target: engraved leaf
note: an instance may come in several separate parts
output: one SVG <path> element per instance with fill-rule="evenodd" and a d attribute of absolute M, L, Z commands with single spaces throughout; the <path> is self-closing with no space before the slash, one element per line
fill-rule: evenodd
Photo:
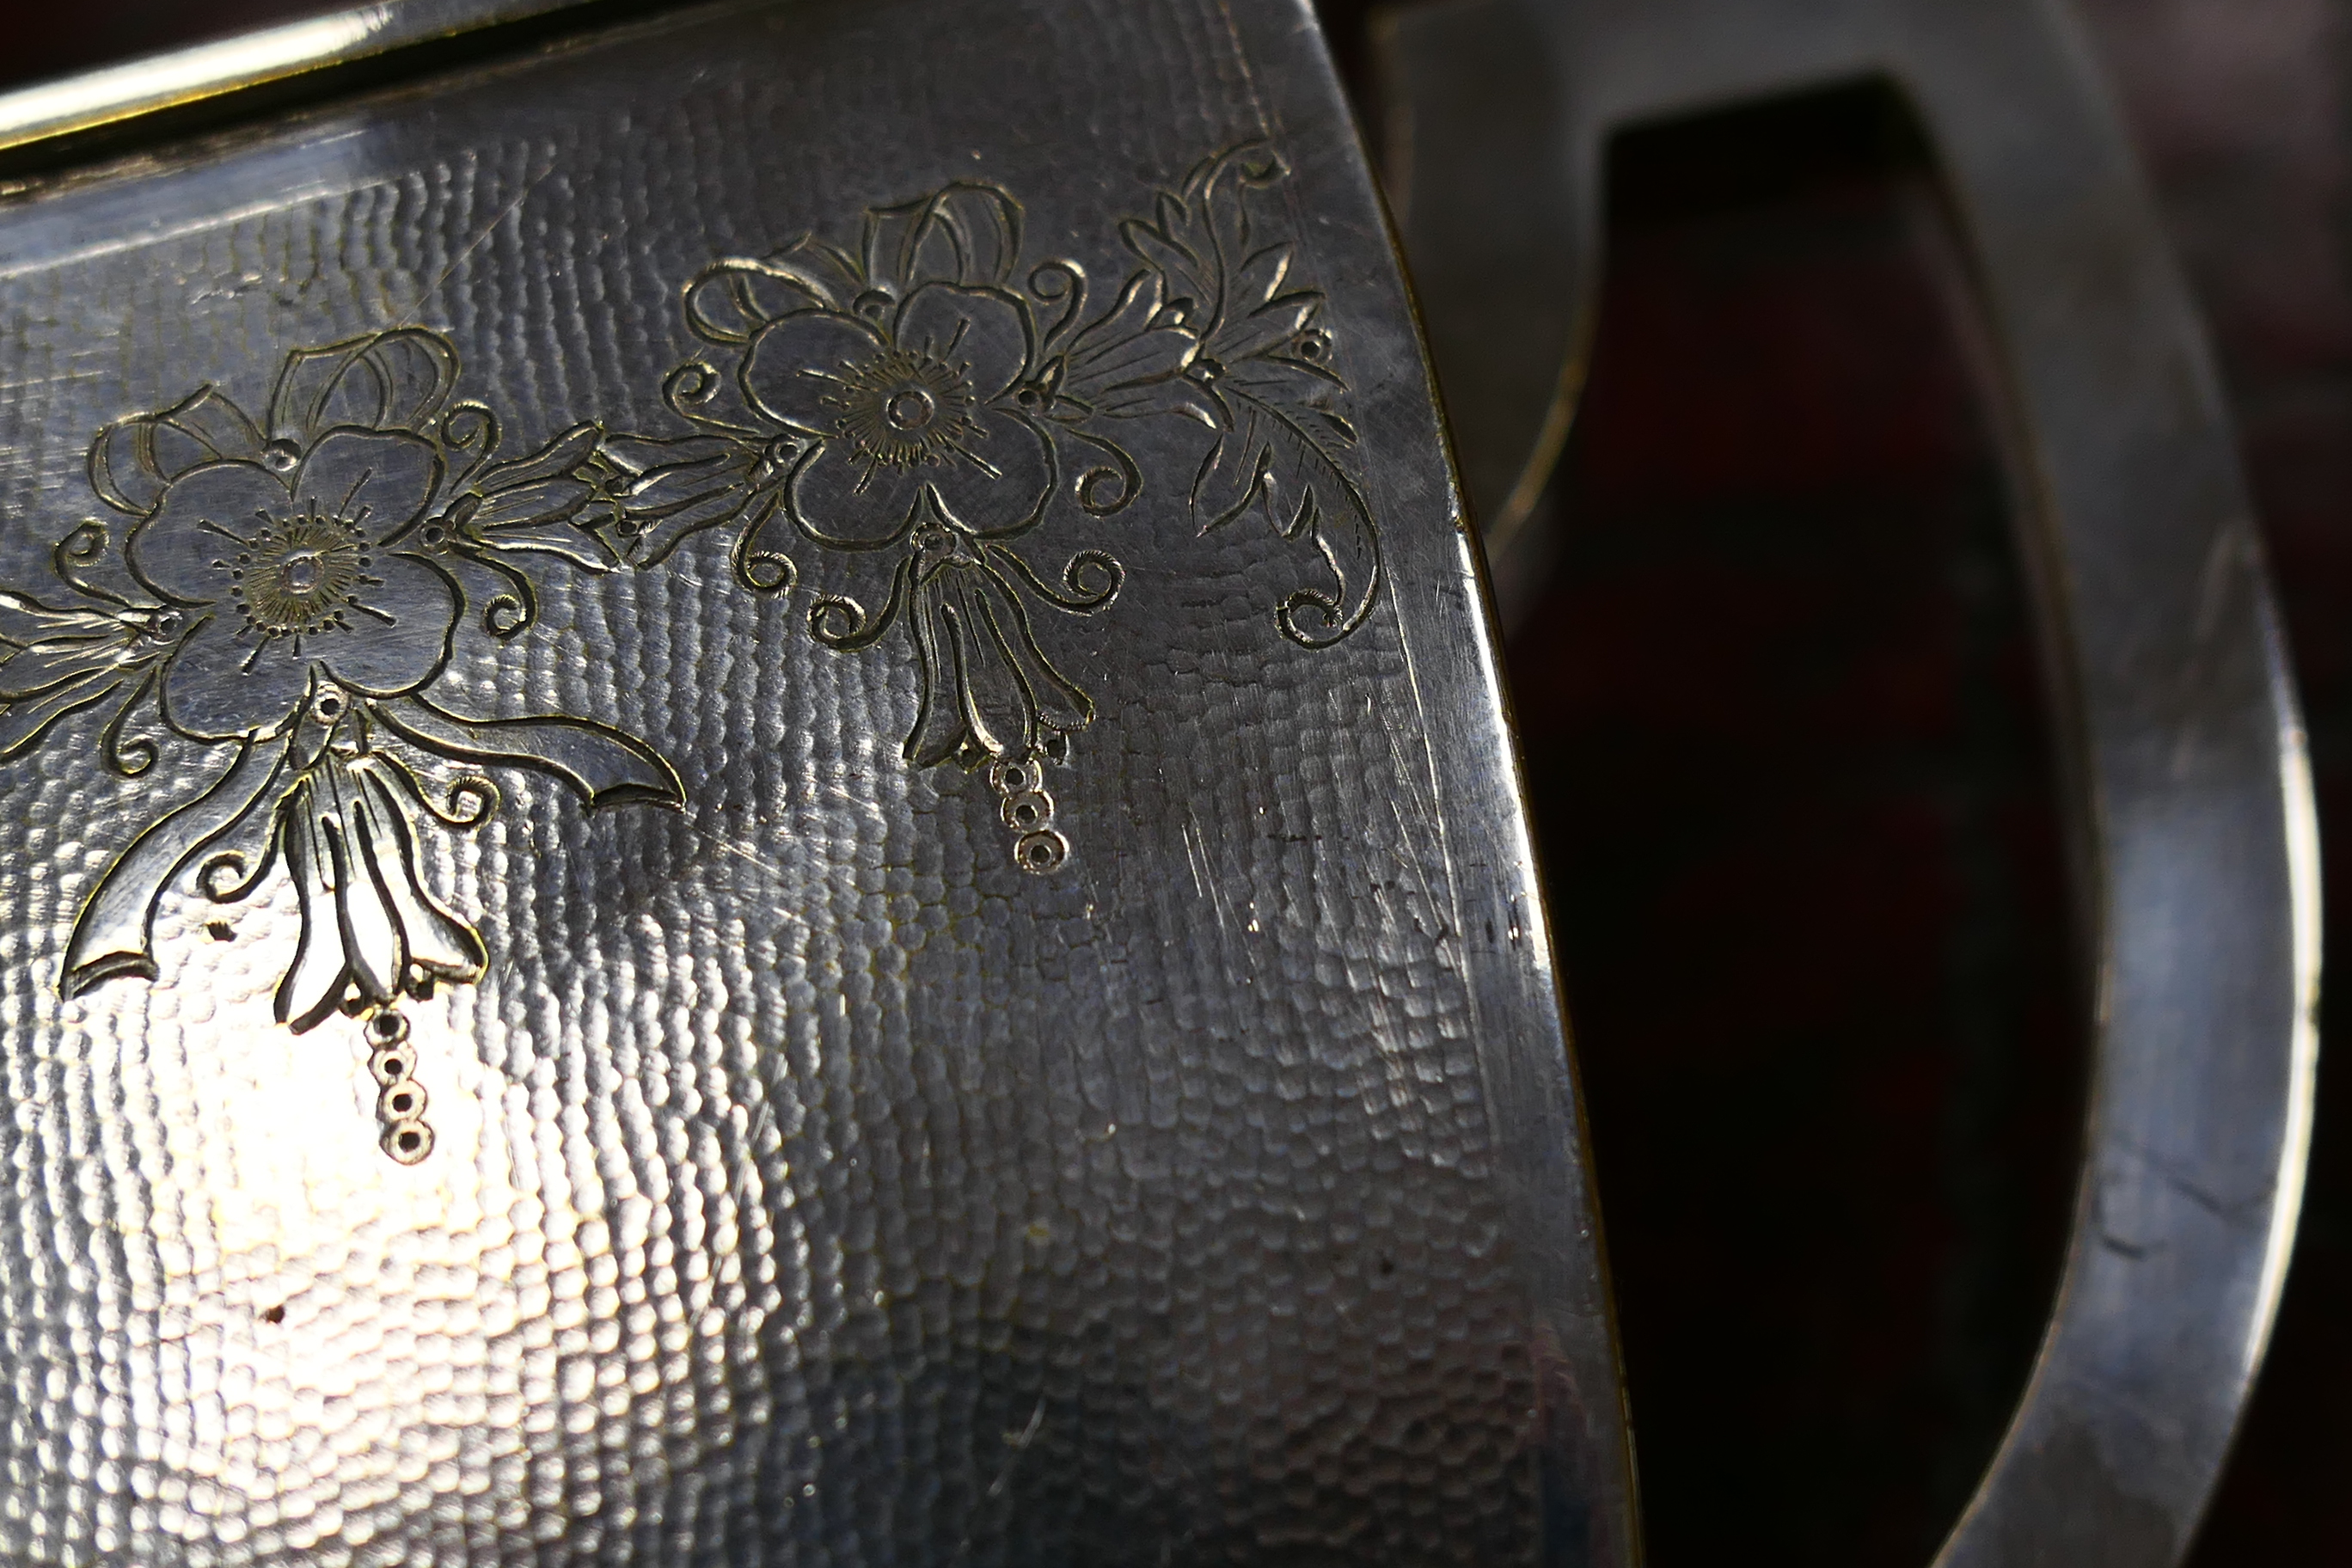
<path fill-rule="evenodd" d="M 495 491 L 573 474 L 596 454 L 603 434 L 602 427 L 592 422 L 583 422 L 559 435 L 536 452 L 519 458 L 493 465 L 482 473 L 478 483 L 484 491 Z"/>
<path fill-rule="evenodd" d="M 1160 274 L 1146 270 L 1129 279 L 1116 304 L 1074 336 L 1066 352 L 1057 394 L 1087 411 L 1111 416 L 1134 416 L 1167 412 L 1184 413 L 1213 426 L 1220 416 L 1184 374 L 1200 347 L 1196 334 L 1164 319 L 1165 285 Z"/>
<path fill-rule="evenodd" d="M 52 637 L 8 651 L 0 660 L 0 702 L 16 702 L 39 695 L 65 682 L 94 675 L 118 673 L 134 660 L 133 647 L 117 626 L 105 636 Z"/>
<path fill-rule="evenodd" d="M 568 476 L 533 481 L 482 494 L 470 517 L 471 527 L 482 531 L 515 530 L 563 522 L 578 514 L 594 492 L 588 481 Z"/>
<path fill-rule="evenodd" d="M 689 281 L 683 292 L 682 308 L 689 330 L 707 342 L 728 346 L 741 346 L 766 323 L 795 311 L 813 308 L 839 309 L 860 289 L 860 279 L 855 264 L 835 248 L 805 236 L 783 250 L 764 258 L 730 258 L 709 264 Z"/>
<path fill-rule="evenodd" d="M 1328 406 L 1276 404 L 1239 389 L 1227 390 L 1228 425 L 1202 462 L 1192 490 L 1194 517 L 1204 534 L 1255 514 L 1264 517 L 1285 539 L 1311 541 L 1337 580 L 1337 593 L 1302 587 L 1287 596 L 1276 617 L 1286 636 L 1308 647 L 1327 647 L 1353 632 L 1368 616 L 1382 574 L 1376 525 L 1362 492 L 1337 456 L 1355 442 L 1353 427 Z"/>
<path fill-rule="evenodd" d="M 487 952 L 478 932 L 425 889 L 418 871 L 415 828 L 420 820 L 434 814 L 405 769 L 378 755 L 355 766 L 386 848 L 395 857 L 405 875 L 385 879 L 386 893 L 405 933 L 413 966 L 437 979 L 465 984 L 478 980 L 487 968 Z"/>
<path fill-rule="evenodd" d="M 600 724 L 559 714 L 486 721 L 454 714 L 418 695 L 375 704 L 372 710 L 394 733 L 420 748 L 446 757 L 488 764 L 511 765 L 546 773 L 573 787 L 590 809 L 625 803 L 682 806 L 684 785 L 670 764 L 643 741 Z"/>
<path fill-rule="evenodd" d="M 1264 247 L 1250 256 L 1234 270 L 1231 287 L 1232 295 L 1238 308 L 1252 309 L 1277 298 L 1291 268 L 1296 247 L 1286 242 Z"/>
<path fill-rule="evenodd" d="M 864 237 L 865 279 L 867 287 L 887 289 L 901 299 L 920 283 L 935 281 L 1003 287 L 1010 281 L 1020 254 L 1021 208 L 1009 194 L 993 185 L 960 181 L 915 202 L 868 211 Z"/>
<path fill-rule="evenodd" d="M 1251 310 L 1234 314 L 1208 346 L 1213 357 L 1229 365 L 1275 354 L 1312 327 L 1325 300 L 1319 292 L 1301 290 L 1276 296 Z"/>
<path fill-rule="evenodd" d="M 1209 342 L 1211 353 L 1230 318 L 1265 301 L 1288 269 L 1287 247 L 1276 247 L 1271 254 L 1253 243 L 1248 193 L 1273 185 L 1287 175 L 1286 168 L 1266 142 L 1255 142 L 1234 147 L 1202 162 L 1190 171 L 1177 191 L 1160 193 L 1153 222 L 1132 218 L 1121 226 L 1122 238 L 1139 258 L 1164 278 L 1170 313 Z"/>
<path fill-rule="evenodd" d="M 119 975 L 154 976 L 151 931 L 156 904 L 164 888 L 198 853 L 236 828 L 269 795 L 285 771 L 289 752 L 283 744 L 264 745 L 244 741 L 229 768 L 205 791 L 151 825 L 113 861 L 88 899 L 69 939 L 60 986 L 70 996 Z"/>
<path fill-rule="evenodd" d="M 11 698 L 0 710 L 0 761 L 11 760 L 37 745 L 58 721 L 68 716 L 108 700 L 121 690 L 128 677 L 119 672 L 94 669 L 22 698 Z"/>
<path fill-rule="evenodd" d="M 298 899 L 300 920 L 298 949 L 274 994 L 274 1016 L 298 1033 L 306 1031 L 333 1013 L 347 986 L 351 966 L 344 956 L 345 938 L 336 927 L 334 866 L 320 838 L 312 812 L 298 809 L 281 816 L 274 843 L 281 847 Z"/>
<path fill-rule="evenodd" d="M 246 415 L 213 386 L 206 385 L 169 409 L 124 419 L 104 428 L 93 441 L 89 457 L 89 479 L 100 498 L 114 509 L 141 517 L 152 513 L 170 480 L 203 463 L 226 459 L 252 460 L 260 455 L 263 438 Z"/>
<path fill-rule="evenodd" d="M 295 351 L 288 355 L 271 398 L 268 424 L 270 437 L 308 447 L 324 430 L 342 425 L 372 429 L 424 430 L 442 410 L 457 379 L 458 364 L 456 350 L 438 333 L 408 327 L 357 338 L 323 348 Z"/>
<path fill-rule="evenodd" d="M 1139 219 L 1128 219 L 1119 226 L 1124 243 L 1161 279 L 1166 301 L 1166 323 L 1202 331 L 1214 322 L 1219 297 L 1212 267 L 1177 235 Z"/>
<path fill-rule="evenodd" d="M 0 647 L 25 647 L 58 639 L 120 637 L 125 630 L 125 620 L 118 613 L 79 606 L 60 608 L 47 604 L 32 595 L 11 589 L 0 588 Z"/>

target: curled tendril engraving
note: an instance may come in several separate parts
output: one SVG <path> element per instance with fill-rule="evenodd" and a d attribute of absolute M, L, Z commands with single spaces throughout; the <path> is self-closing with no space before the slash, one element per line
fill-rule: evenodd
<path fill-rule="evenodd" d="M 589 469 L 603 432 L 583 424 L 530 452 L 502 458 L 497 419 L 479 405 L 450 405 L 458 359 L 443 336 L 405 328 L 287 356 L 261 420 L 215 387 L 101 431 L 89 453 L 92 489 L 123 521 L 79 524 L 53 551 L 54 598 L 0 588 L 0 762 L 30 752 L 77 713 L 104 713 L 98 759 L 124 779 L 155 771 L 167 733 L 198 788 L 152 818 L 98 879 L 68 938 L 61 984 L 71 994 L 119 976 L 154 976 L 154 916 L 165 892 L 193 868 L 194 889 L 215 905 L 240 903 L 281 874 L 297 894 L 300 936 L 273 998 L 277 1019 L 301 1032 L 339 1013 L 363 1017 L 376 1060 L 383 1148 L 396 1161 L 421 1161 L 432 1146 L 424 1090 L 409 1074 L 402 1003 L 480 978 L 488 958 L 481 934 L 428 886 L 419 846 L 427 831 L 467 832 L 487 821 L 499 798 L 495 783 L 471 772 L 428 789 L 416 767 L 436 762 L 540 770 L 569 783 L 587 803 L 684 804 L 677 772 L 642 740 L 568 714 L 502 719 L 467 716 L 431 697 L 474 605 L 494 641 L 519 636 L 536 616 L 531 573 L 551 564 L 597 574 L 625 563 L 581 518 L 603 495 Z"/>
<path fill-rule="evenodd" d="M 69 935 L 60 986 L 70 995 L 118 976 L 153 977 L 156 911 L 183 878 L 206 901 L 234 905 L 282 876 L 297 895 L 300 935 L 274 995 L 277 1019 L 302 1032 L 340 1013 L 362 1019 L 384 1152 L 410 1163 L 433 1147 L 402 1003 L 479 979 L 489 959 L 481 932 L 427 884 L 425 840 L 478 829 L 502 800 L 486 769 L 537 771 L 568 784 L 585 806 L 686 804 L 679 773 L 646 742 L 586 717 L 470 715 L 436 690 L 463 635 L 507 644 L 538 625 L 540 574 L 656 570 L 691 536 L 723 528 L 740 588 L 786 595 L 812 577 L 804 624 L 817 647 L 847 654 L 893 642 L 911 658 L 918 694 L 901 749 L 910 765 L 983 771 L 1020 868 L 1050 874 L 1071 856 L 1045 773 L 1096 716 L 1093 700 L 1048 656 L 1037 612 L 1090 616 L 1113 605 L 1126 574 L 1110 552 L 1088 544 L 1041 570 L 1025 542 L 1059 521 L 1083 527 L 1133 508 L 1156 481 L 1128 447 L 1138 422 L 1183 420 L 1201 434 L 1183 492 L 1202 534 L 1257 516 L 1305 551 L 1325 582 L 1294 589 L 1274 612 L 1280 634 L 1307 649 L 1330 646 L 1365 623 L 1382 584 L 1378 527 L 1348 459 L 1355 442 L 1320 292 L 1296 283 L 1293 247 L 1255 209 L 1286 174 L 1271 147 L 1253 142 L 1208 157 L 1118 230 L 1128 264 L 1104 302 L 1076 259 L 1022 262 L 1022 206 L 997 186 L 963 182 L 866 215 L 854 245 L 807 236 L 765 257 L 718 259 L 682 289 L 684 326 L 703 345 L 660 388 L 677 429 L 641 435 L 583 421 L 512 456 L 491 407 L 453 398 L 461 367 L 446 336 L 408 326 L 288 354 L 258 419 L 215 385 L 102 429 L 89 448 L 89 483 L 114 518 L 73 526 L 51 550 L 49 597 L 0 586 L 0 763 L 90 715 L 100 765 L 127 780 L 189 757 L 184 788 L 102 872 Z"/>

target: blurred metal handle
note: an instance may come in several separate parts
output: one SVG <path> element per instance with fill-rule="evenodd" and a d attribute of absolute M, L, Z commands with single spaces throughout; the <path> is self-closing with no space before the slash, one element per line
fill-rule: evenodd
<path fill-rule="evenodd" d="M 1597 302 L 1605 142 L 1627 123 L 1873 77 L 1891 81 L 1917 110 L 1954 201 L 2000 353 L 2022 454 L 2023 547 L 2036 585 L 2075 789 L 2084 892 L 2097 957 L 2095 1084 L 2079 1208 L 2053 1318 L 2023 1401 L 1995 1461 L 1937 1561 L 1959 1565 L 2170 1564 L 2186 1551 L 2264 1348 L 2294 1229 L 2310 1122 L 2319 921 L 2315 832 L 2301 727 L 2231 432 L 2200 327 L 2076 22 L 2053 0 L 1475 0 L 1396 11 L 1383 22 L 1401 223 L 1463 464 L 1505 592 L 1537 553 L 1525 524 L 1570 424 Z"/>

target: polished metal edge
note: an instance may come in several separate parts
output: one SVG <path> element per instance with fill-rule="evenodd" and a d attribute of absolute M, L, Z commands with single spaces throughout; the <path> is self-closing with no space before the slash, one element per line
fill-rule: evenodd
<path fill-rule="evenodd" d="M 2314 1127 L 2320 1040 L 2318 1023 L 2323 970 L 2324 903 L 2319 826 L 2308 740 L 2284 632 L 2273 603 L 2267 607 L 2265 633 L 2279 704 L 2280 767 L 2287 853 L 2295 1010 L 2290 1048 L 2291 1089 L 2285 1110 L 2276 1196 L 2265 1248 L 2254 1323 L 2245 1343 L 2245 1376 L 2250 1386 L 2268 1351 L 2291 1261 L 2304 1204 Z"/>
<path fill-rule="evenodd" d="M 1507 616 L 1528 597 L 1514 586 L 1541 567 L 1539 529 L 1516 530 L 1515 500 L 1538 487 L 1597 307 L 1604 148 L 1611 133 L 1640 121 L 1875 79 L 1898 89 L 1919 117 L 1958 211 L 2022 436 L 2020 533 L 2052 628 L 2042 650 L 2061 696 L 2062 744 L 2077 758 L 2082 866 L 2097 976 L 2094 1076 L 2074 1230 L 2045 1340 L 2010 1430 L 1936 1561 L 1939 1568 L 2099 1563 L 2159 1568 L 2187 1554 L 2267 1343 L 2293 1246 L 2312 1127 L 2320 924 L 2317 835 L 2303 725 L 2211 353 L 2087 42 L 2063 0 L 1455 0 L 1394 13 L 1384 35 L 1402 232 Z"/>
<path fill-rule="evenodd" d="M 369 60 L 400 49 L 584 5 L 590 0 L 382 0 L 373 4 L 147 57 L 0 94 L 0 153 L 62 140 L 324 69 Z"/>

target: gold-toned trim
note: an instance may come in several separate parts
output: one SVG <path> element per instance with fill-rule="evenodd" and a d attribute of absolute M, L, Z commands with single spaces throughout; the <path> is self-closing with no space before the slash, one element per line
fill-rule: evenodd
<path fill-rule="evenodd" d="M 0 153 L 57 141 L 332 67 L 352 64 L 415 45 L 567 9 L 587 0 L 383 0 L 374 4 L 126 62 L 0 94 Z"/>

